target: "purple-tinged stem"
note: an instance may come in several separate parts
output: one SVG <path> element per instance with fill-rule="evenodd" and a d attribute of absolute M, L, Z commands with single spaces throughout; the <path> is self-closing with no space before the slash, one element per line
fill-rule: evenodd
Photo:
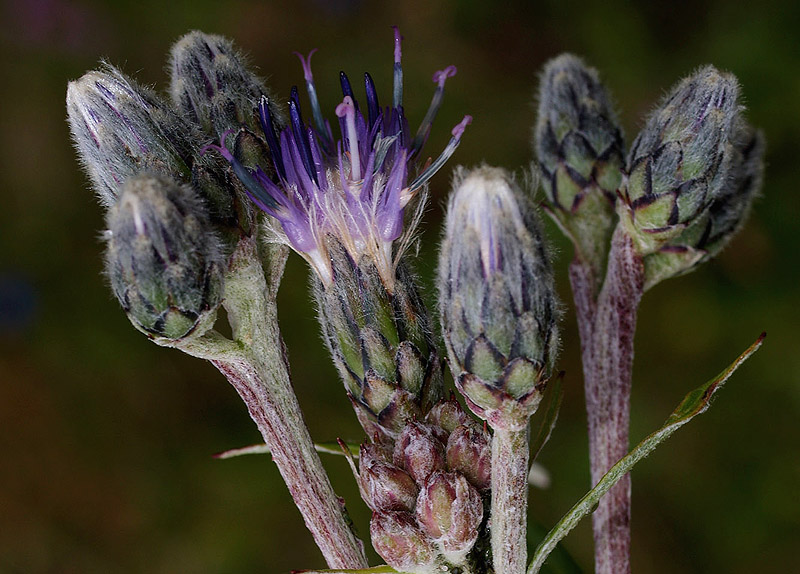
<path fill-rule="evenodd" d="M 495 574 L 524 574 L 526 570 L 527 554 L 527 542 L 526 525 L 527 513 L 529 446 L 527 425 L 520 430 L 510 430 L 502 428 L 493 429 L 492 445 L 491 496 L 491 542 Z"/>
<path fill-rule="evenodd" d="M 592 485 L 596 484 L 609 469 L 628 452 L 629 440 L 628 436 L 634 337 L 637 311 L 643 290 L 644 272 L 641 256 L 637 253 L 630 238 L 619 227 L 613 235 L 606 276 L 602 288 L 595 298 L 597 282 L 589 266 L 576 259 L 569 268 L 581 339 L 589 433 L 589 442 Z M 595 546 L 595 574 L 630 574 L 630 516 L 631 484 L 629 475 L 621 480 L 600 502 L 592 517 Z"/>
<path fill-rule="evenodd" d="M 245 403 L 251 417 L 255 422 L 290 493 L 315 541 L 330 568 L 342 568 L 355 569 L 368 567 L 361 548 L 344 517 L 342 504 L 335 493 L 316 453 L 295 396 L 286 392 L 286 388 L 277 388 L 273 381 L 266 385 L 260 373 L 265 370 L 264 365 L 258 365 L 259 361 L 243 358 L 239 360 L 217 360 L 211 361 L 229 381 Z"/>
<path fill-rule="evenodd" d="M 367 567 L 362 544 L 354 535 L 346 518 L 342 500 L 336 495 L 316 451 L 291 383 L 285 349 L 278 325 L 277 308 L 274 301 L 276 286 L 286 253 L 277 254 L 272 262 L 265 256 L 263 268 L 260 260 L 255 238 L 242 240 L 232 258 L 231 267 L 226 278 L 225 305 L 233 332 L 233 342 L 213 331 L 199 339 L 179 346 L 187 353 L 210 360 L 229 381 L 246 404 L 249 414 L 256 424 L 307 526 L 330 568 L 339 569 L 358 569 Z"/>

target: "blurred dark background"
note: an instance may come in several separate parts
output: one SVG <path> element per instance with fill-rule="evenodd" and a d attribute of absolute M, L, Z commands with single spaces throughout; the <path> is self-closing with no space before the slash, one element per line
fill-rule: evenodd
<path fill-rule="evenodd" d="M 451 164 L 434 181 L 418 267 L 430 300 L 442 206 L 453 165 L 486 162 L 518 171 L 531 160 L 529 137 L 535 114 L 532 98 L 541 64 L 564 50 L 579 54 L 599 70 L 615 97 L 630 143 L 650 107 L 672 83 L 705 62 L 735 73 L 742 83 L 751 121 L 765 130 L 768 143 L 766 185 L 746 228 L 720 257 L 693 274 L 661 284 L 643 298 L 636 344 L 632 436 L 635 442 L 657 427 L 688 390 L 715 375 L 765 329 L 769 334 L 763 349 L 733 378 L 710 412 L 687 426 L 634 470 L 633 567 L 637 574 L 798 572 L 797 544 L 800 539 L 800 356 L 798 352 L 798 151 L 800 147 L 800 3 L 765 0 L 757 9 L 724 0 L 699 0 L 633 5 L 617 0 L 583 3 L 561 2 L 414 1 L 390 3 L 295 0 L 269 2 L 32 0 L 3 1 L 0 7 L 0 573 L 112 572 L 269 573 L 324 565 L 268 456 L 217 461 L 212 453 L 257 442 L 260 437 L 234 391 L 210 365 L 151 344 L 130 326 L 101 278 L 101 214 L 70 146 L 64 107 L 65 85 L 105 57 L 145 83 L 166 87 L 165 56 L 172 42 L 191 28 L 232 36 L 280 94 L 303 80 L 299 63 L 291 52 L 320 48 L 313 63 L 323 106 L 330 111 L 338 100 L 337 71 L 371 71 L 384 95 L 391 89 L 392 23 L 404 33 L 407 114 L 413 126 L 421 120 L 432 92 L 431 72 L 452 63 L 458 66 L 427 151 L 435 154 L 447 142 L 450 128 L 467 112 L 476 118 Z M 283 331 L 291 356 L 295 385 L 316 439 L 360 438 L 359 429 L 318 336 L 303 263 L 295 256 L 287 269 L 280 300 Z M 572 251 L 548 221 L 557 256 L 558 278 L 566 310 L 560 367 L 567 371 L 566 398 L 559 425 L 540 460 L 551 473 L 552 487 L 531 493 L 531 519 L 550 527 L 588 488 L 587 450 L 577 338 L 565 270 Z M 363 536 L 369 519 L 342 458 L 325 458 L 337 491 L 345 497 Z M 587 520 L 564 543 L 584 572 L 591 572 L 591 537 Z"/>

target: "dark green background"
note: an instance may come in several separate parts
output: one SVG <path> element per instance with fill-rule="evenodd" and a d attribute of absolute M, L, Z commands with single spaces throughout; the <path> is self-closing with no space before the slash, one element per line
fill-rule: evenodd
<path fill-rule="evenodd" d="M 689 389 L 712 377 L 765 329 L 770 334 L 762 351 L 733 378 L 710 412 L 681 431 L 634 471 L 633 566 L 636 574 L 794 572 L 800 568 L 796 546 L 800 542 L 799 357 L 797 353 L 800 111 L 800 13 L 796 1 L 766 1 L 748 10 L 726 0 L 631 4 L 615 0 L 582 4 L 567 2 L 316 2 L 301 0 L 274 2 L 94 2 L 87 0 L 3 1 L 0 20 L 0 572 L 280 572 L 323 564 L 268 456 L 216 461 L 211 453 L 256 442 L 259 436 L 234 392 L 210 365 L 153 345 L 131 328 L 101 278 L 101 214 L 76 163 L 64 117 L 65 86 L 104 56 L 144 82 L 166 86 L 165 55 L 175 38 L 195 27 L 233 37 L 281 94 L 303 79 L 293 50 L 321 49 L 313 61 L 323 107 L 330 111 L 338 100 L 337 71 L 371 71 L 386 100 L 391 81 L 392 23 L 404 33 L 407 112 L 413 126 L 421 119 L 432 92 L 431 72 L 452 63 L 458 67 L 427 151 L 436 154 L 463 113 L 476 118 L 450 166 L 434 180 L 418 269 L 430 296 L 441 213 L 453 165 L 486 162 L 518 171 L 530 161 L 529 141 L 536 75 L 543 62 L 563 51 L 573 51 L 598 68 L 615 96 L 630 143 L 647 110 L 673 82 L 707 61 L 735 73 L 742 83 L 751 121 L 765 130 L 768 144 L 766 185 L 747 228 L 718 259 L 692 275 L 662 284 L 644 297 L 636 343 L 632 438 L 637 440 L 656 427 Z M 280 300 L 283 331 L 291 356 L 295 383 L 315 438 L 360 438 L 360 432 L 318 336 L 303 263 L 295 256 L 287 269 Z M 571 250 L 547 223 L 557 254 L 558 280 L 565 306 L 561 367 L 567 371 L 565 403 L 558 428 L 541 459 L 552 475 L 551 489 L 531 492 L 531 518 L 549 526 L 587 489 L 588 475 L 578 344 L 565 273 Z M 342 459 L 325 459 L 333 480 L 365 535 L 368 517 Z M 565 545 L 587 573 L 592 569 L 588 522 L 571 534 Z"/>

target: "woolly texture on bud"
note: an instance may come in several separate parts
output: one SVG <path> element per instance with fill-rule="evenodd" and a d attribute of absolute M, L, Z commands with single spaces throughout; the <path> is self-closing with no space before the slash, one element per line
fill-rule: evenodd
<path fill-rule="evenodd" d="M 354 263 L 344 248 L 331 238 L 328 248 L 334 273 L 332 282 L 327 285 L 315 280 L 315 292 L 323 335 L 361 423 L 368 437 L 391 443 L 399 434 L 408 420 L 421 417 L 442 397 L 442 382 L 441 365 L 431 336 L 427 314 L 411 277 L 402 265 L 398 267 L 392 291 L 388 290 L 372 260 L 364 256 L 359 266 Z"/>
<path fill-rule="evenodd" d="M 165 104 L 154 92 L 139 85 L 112 66 L 105 64 L 98 70 L 88 72 L 79 79 L 68 84 L 66 103 L 71 134 L 80 159 L 92 181 L 100 202 L 106 207 L 114 204 L 127 178 L 141 171 L 163 174 L 180 181 L 189 181 L 193 151 L 191 143 L 192 128 Z"/>
<path fill-rule="evenodd" d="M 374 513 L 370 525 L 370 531 L 372 543 L 376 551 L 386 562 L 390 566 L 399 572 L 411 574 L 432 574 L 439 571 L 438 562 L 438 554 L 430 538 L 419 528 L 414 517 L 411 513 L 400 511 L 383 513 Z"/>
<path fill-rule="evenodd" d="M 169 67 L 171 77 L 170 92 L 173 103 L 184 116 L 199 125 L 206 134 L 219 138 L 225 131 L 246 126 L 252 133 L 260 130 L 258 104 L 262 95 L 270 95 L 261 79 L 249 69 L 245 58 L 234 46 L 232 41 L 221 36 L 192 31 L 179 39 L 171 49 Z"/>
<path fill-rule="evenodd" d="M 446 448 L 446 454 L 447 468 L 460 473 L 464 475 L 468 481 L 481 491 L 487 491 L 491 486 L 491 454 L 490 437 L 487 431 L 475 424 L 457 426 L 449 435 Z"/>
<path fill-rule="evenodd" d="M 706 215 L 711 204 L 722 196 L 727 185 L 734 156 L 732 144 L 740 112 L 738 83 L 732 75 L 721 73 L 711 66 L 705 66 L 675 86 L 648 119 L 646 125 L 634 142 L 628 158 L 628 178 L 621 191 L 623 200 L 618 205 L 621 220 L 642 255 L 651 254 L 677 237 L 687 228 Z"/>
<path fill-rule="evenodd" d="M 406 424 L 396 441 L 392 453 L 383 443 L 362 444 L 357 471 L 354 460 L 350 461 L 364 499 L 373 511 L 371 529 L 373 545 L 387 563 L 402 572 L 429 572 L 432 567 L 442 569 L 472 565 L 472 571 L 483 571 L 475 566 L 483 559 L 474 550 L 485 522 L 482 494 L 486 495 L 491 473 L 491 450 L 488 433 L 452 399 L 438 402 L 430 411 L 427 422 L 411 421 Z M 439 419 L 455 424 L 450 431 L 432 422 Z"/>
<path fill-rule="evenodd" d="M 545 65 L 540 81 L 538 118 L 534 133 L 534 148 L 543 176 L 542 182 L 550 212 L 565 234 L 571 238 L 581 259 L 601 266 L 605 259 L 611 234 L 616 223 L 615 208 L 616 194 L 622 179 L 624 164 L 624 146 L 622 133 L 608 94 L 595 69 L 587 67 L 579 58 L 569 54 L 562 54 Z"/>
<path fill-rule="evenodd" d="M 113 291 L 134 326 L 149 336 L 176 339 L 201 335 L 213 325 L 222 296 L 223 272 L 223 256 L 214 234 L 210 230 L 205 209 L 194 191 L 163 176 L 141 174 L 128 178 L 117 201 L 107 212 L 107 229 L 106 271 Z"/>
<path fill-rule="evenodd" d="M 557 306 L 550 263 L 539 227 L 530 208 L 521 202 L 521 193 L 514 182 L 502 169 L 482 167 L 469 172 L 461 170 L 456 176 L 448 207 L 439 267 L 440 312 L 445 341 L 450 355 L 458 388 L 464 395 L 471 409 L 494 427 L 523 428 L 540 401 L 544 383 L 557 353 Z"/>
<path fill-rule="evenodd" d="M 718 196 L 710 205 L 705 214 L 682 232 L 679 236 L 644 258 L 645 272 L 645 290 L 665 279 L 691 271 L 720 252 L 746 221 L 754 199 L 758 196 L 763 180 L 765 143 L 762 133 L 741 121 L 734 132 L 729 152 L 733 155 L 728 176 Z"/>
<path fill-rule="evenodd" d="M 426 482 L 419 495 L 416 508 L 416 517 L 423 530 L 436 542 L 446 560 L 454 564 L 463 564 L 469 551 L 473 548 L 477 539 L 484 512 L 483 502 L 478 492 L 463 475 L 458 473 L 436 472 Z"/>

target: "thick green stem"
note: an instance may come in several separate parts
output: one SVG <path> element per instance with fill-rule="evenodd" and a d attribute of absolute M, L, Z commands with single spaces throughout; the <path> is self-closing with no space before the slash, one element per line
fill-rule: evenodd
<path fill-rule="evenodd" d="M 491 503 L 491 542 L 495 574 L 523 574 L 526 568 L 527 552 L 526 532 L 529 450 L 528 431 L 526 426 L 521 430 L 494 429 L 492 442 Z"/>
<path fill-rule="evenodd" d="M 232 328 L 234 341 L 228 341 L 214 332 L 181 347 L 186 352 L 209 359 L 226 377 L 246 404 L 250 415 L 258 427 L 278 469 L 329 567 L 355 569 L 367 567 L 362 545 L 352 532 L 341 501 L 334 491 L 316 451 L 291 384 L 286 354 L 278 325 L 277 308 L 274 302 L 275 290 L 268 287 L 254 240 L 243 240 L 234 255 L 226 282 L 225 305 Z"/>

